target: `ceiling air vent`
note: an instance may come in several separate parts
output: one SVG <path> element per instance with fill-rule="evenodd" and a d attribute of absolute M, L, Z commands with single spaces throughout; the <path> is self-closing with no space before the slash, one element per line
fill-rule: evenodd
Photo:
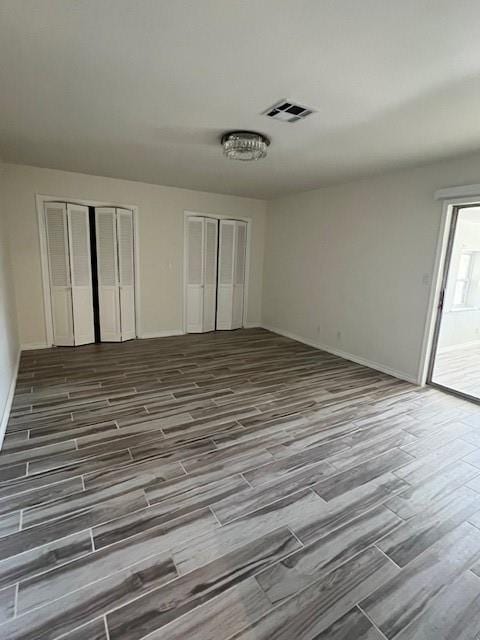
<path fill-rule="evenodd" d="M 262 113 L 268 117 L 290 123 L 296 122 L 305 118 L 309 115 L 314 112 L 314 109 L 301 105 L 290 100 L 282 100 Z"/>

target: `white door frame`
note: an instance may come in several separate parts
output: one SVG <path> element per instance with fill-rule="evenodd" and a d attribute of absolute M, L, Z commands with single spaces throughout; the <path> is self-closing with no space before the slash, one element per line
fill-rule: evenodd
<path fill-rule="evenodd" d="M 463 205 L 480 204 L 480 185 L 470 185 L 470 186 L 441 189 L 435 193 L 435 199 L 442 202 L 442 212 L 429 297 L 429 301 L 421 350 L 417 383 L 422 386 L 426 385 L 434 344 L 435 330 L 444 274 L 450 232 L 454 208 Z"/>
<path fill-rule="evenodd" d="M 248 299 L 250 264 L 251 237 L 252 229 L 252 218 L 248 217 L 219 214 L 214 214 L 189 210 L 185 210 L 184 213 L 183 250 L 184 254 L 183 261 L 183 320 L 182 325 L 183 329 L 183 333 L 187 333 L 186 318 L 187 320 L 187 298 L 186 294 L 187 274 L 187 253 L 186 240 L 187 236 L 186 231 L 187 218 L 191 216 L 195 216 L 211 218 L 219 220 L 225 219 L 242 221 L 247 223 L 246 253 L 245 268 L 244 299 L 242 324 L 245 329 L 247 325 Z"/>
<path fill-rule="evenodd" d="M 130 205 L 123 203 L 97 201 L 59 196 L 35 194 L 39 235 L 43 291 L 44 313 L 46 332 L 46 347 L 54 346 L 53 323 L 51 307 L 50 284 L 46 232 L 44 213 L 44 205 L 48 202 L 57 202 L 81 205 L 91 207 L 111 207 L 129 209 L 133 211 L 134 229 L 134 269 L 136 337 L 142 336 L 142 321 L 139 301 L 140 297 L 139 258 L 139 207 L 135 205 Z"/>

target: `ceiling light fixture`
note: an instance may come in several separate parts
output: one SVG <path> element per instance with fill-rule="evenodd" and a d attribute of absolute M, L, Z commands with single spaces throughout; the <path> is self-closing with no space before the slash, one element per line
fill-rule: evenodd
<path fill-rule="evenodd" d="M 246 131 L 232 131 L 224 134 L 221 139 L 221 143 L 223 147 L 225 156 L 230 159 L 243 161 L 258 160 L 266 157 L 267 153 L 267 148 L 270 144 L 270 140 L 265 136 L 256 132 Z"/>

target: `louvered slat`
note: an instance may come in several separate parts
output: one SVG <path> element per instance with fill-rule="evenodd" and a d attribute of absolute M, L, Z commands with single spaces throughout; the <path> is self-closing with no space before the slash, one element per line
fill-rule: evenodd
<path fill-rule="evenodd" d="M 93 299 L 91 269 L 89 214 L 88 206 L 67 204 L 68 231 L 70 254 L 70 263 L 72 287 L 72 295 L 74 338 L 74 345 L 87 344 L 95 341 L 93 313 Z"/>
<path fill-rule="evenodd" d="M 121 341 L 120 313 L 120 301 L 118 281 L 117 238 L 117 224 L 115 208 L 109 207 L 96 208 L 95 214 L 96 222 L 97 259 L 100 323 L 101 341 Z"/>
<path fill-rule="evenodd" d="M 132 339 L 136 337 L 135 318 L 134 270 L 134 240 L 133 217 L 132 211 L 123 209 L 116 209 L 117 223 L 118 254 L 120 289 L 119 293 L 120 303 L 120 311 L 121 337 L 122 341 Z"/>
<path fill-rule="evenodd" d="M 246 224 L 242 222 L 237 222 L 236 252 L 235 279 L 235 284 L 243 285 L 245 281 L 245 268 L 246 246 Z"/>
<path fill-rule="evenodd" d="M 196 218 L 188 220 L 188 284 L 195 285 L 199 285 L 203 284 L 203 220 Z"/>
<path fill-rule="evenodd" d="M 70 267 L 66 207 L 65 203 L 53 203 L 46 203 L 44 208 L 50 283 L 50 295 L 53 330 L 53 343 L 57 346 L 69 346 L 74 344 L 72 296 L 70 285 Z"/>
<path fill-rule="evenodd" d="M 130 211 L 117 210 L 118 220 L 119 269 L 120 283 L 123 286 L 133 286 L 134 282 L 133 242 L 133 224 L 132 215 Z"/>
<path fill-rule="evenodd" d="M 115 227 L 115 210 L 97 210 L 97 244 L 98 266 L 98 277 L 100 285 L 111 286 L 115 286 L 117 282 L 116 236 Z"/>
<path fill-rule="evenodd" d="M 222 220 L 220 224 L 220 244 L 219 267 L 219 284 L 230 285 L 233 283 L 233 269 L 234 261 L 233 257 L 234 241 L 234 231 L 235 225 L 234 221 L 226 221 Z"/>
<path fill-rule="evenodd" d="M 193 216 L 186 219 L 186 241 L 185 245 L 186 249 L 186 326 L 188 332 L 196 333 L 203 332 L 204 287 L 205 267 L 205 254 L 204 250 L 205 234 L 205 218 L 197 216 Z"/>
<path fill-rule="evenodd" d="M 70 272 L 68 256 L 68 241 L 66 221 L 66 208 L 64 204 L 58 203 L 46 204 L 45 211 L 50 278 L 52 286 L 69 286 L 70 282 Z"/>
<path fill-rule="evenodd" d="M 241 328 L 243 324 L 244 292 L 246 247 L 246 223 L 237 220 L 235 223 L 234 257 L 235 263 L 235 273 L 232 300 L 232 310 L 231 329 Z"/>
<path fill-rule="evenodd" d="M 216 220 L 208 220 L 207 218 L 206 223 L 205 257 L 205 285 L 216 285 L 217 254 L 217 228 L 218 224 Z"/>
<path fill-rule="evenodd" d="M 205 281 L 203 295 L 203 331 L 213 331 L 215 328 L 216 291 L 217 289 L 217 253 L 218 221 L 214 219 L 205 218 Z"/>
<path fill-rule="evenodd" d="M 88 224 L 85 212 L 78 209 L 72 209 L 69 213 L 70 233 L 71 241 L 70 246 L 72 270 L 72 285 L 83 286 L 87 286 L 91 284 L 90 253 L 89 247 L 90 243 Z"/>

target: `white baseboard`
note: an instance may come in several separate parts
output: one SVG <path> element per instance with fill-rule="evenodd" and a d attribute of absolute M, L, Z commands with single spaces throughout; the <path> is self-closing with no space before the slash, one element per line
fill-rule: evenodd
<path fill-rule="evenodd" d="M 184 334 L 183 330 L 177 329 L 173 329 L 157 332 L 149 332 L 143 333 L 137 336 L 138 339 L 145 339 L 163 337 L 176 336 Z M 50 348 L 52 346 L 45 343 L 26 343 L 21 345 L 21 350 L 24 351 L 42 349 Z"/>
<path fill-rule="evenodd" d="M 137 337 L 140 339 L 146 339 L 153 338 L 166 337 L 184 335 L 184 331 L 180 329 L 171 329 L 173 330 L 168 330 L 156 332 L 149 332 L 143 333 Z"/>
<path fill-rule="evenodd" d="M 137 336 L 138 339 L 145 339 L 176 336 L 184 335 L 186 333 L 181 329 L 172 329 L 170 330 L 159 331 L 153 332 L 145 332 Z M 26 343 L 21 345 L 21 351 L 43 349 L 49 348 L 52 346 L 45 343 Z M 251 322 L 244 325 L 245 328 L 261 328 L 264 326 L 258 322 Z"/>
<path fill-rule="evenodd" d="M 263 328 L 263 325 L 259 322 L 246 322 L 245 324 L 244 322 L 243 328 Z"/>
<path fill-rule="evenodd" d="M 20 348 L 22 352 L 23 351 L 33 350 L 50 348 L 52 346 L 45 343 L 24 343 L 26 344 L 21 344 Z"/>
<path fill-rule="evenodd" d="M 278 334 L 327 352 L 331 354 L 381 372 L 411 383 L 417 385 L 419 384 L 418 379 L 404 372 L 396 370 L 376 362 L 338 349 L 321 343 L 317 343 L 300 336 L 276 327 L 263 324 L 263 328 Z"/>
<path fill-rule="evenodd" d="M 19 349 L 10 385 L 9 390 L 4 408 L 0 423 L 0 451 L 3 444 L 4 437 L 6 432 L 7 426 L 15 391 L 16 383 L 19 367 L 21 352 L 21 350 Z"/>

